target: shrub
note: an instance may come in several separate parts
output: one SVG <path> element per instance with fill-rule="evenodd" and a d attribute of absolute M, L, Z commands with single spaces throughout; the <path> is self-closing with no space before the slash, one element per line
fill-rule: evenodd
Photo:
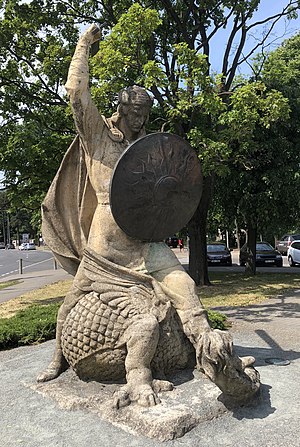
<path fill-rule="evenodd" d="M 215 311 L 209 310 L 207 310 L 208 314 L 208 317 L 211 328 L 215 329 L 226 330 L 227 330 L 230 325 L 229 324 L 225 315 Z"/>
<path fill-rule="evenodd" d="M 38 343 L 54 338 L 55 334 L 57 313 L 61 303 L 54 303 L 56 304 L 40 305 L 33 305 L 23 310 L 17 312 L 13 317 L 0 319 L 0 350 L 26 345 Z"/>

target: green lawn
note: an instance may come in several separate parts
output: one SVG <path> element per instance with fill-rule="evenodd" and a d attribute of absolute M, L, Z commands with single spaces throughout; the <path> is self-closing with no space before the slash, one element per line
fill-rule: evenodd
<path fill-rule="evenodd" d="M 14 285 L 19 283 L 21 281 L 17 280 L 12 280 L 14 281 L 10 281 L 0 282 L 0 290 L 4 289 L 5 288 L 10 287 Z"/>
<path fill-rule="evenodd" d="M 300 268 L 298 273 L 258 273 L 252 277 L 247 276 L 243 273 L 225 272 L 210 272 L 210 279 L 212 286 L 198 288 L 199 296 L 204 306 L 209 308 L 221 306 L 245 306 L 251 304 L 263 302 L 269 298 L 288 293 L 290 291 L 300 289 Z"/>

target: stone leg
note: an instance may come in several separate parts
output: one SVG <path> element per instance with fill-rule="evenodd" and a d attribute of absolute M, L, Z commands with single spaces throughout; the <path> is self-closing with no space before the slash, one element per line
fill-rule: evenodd
<path fill-rule="evenodd" d="M 39 374 L 37 378 L 37 382 L 44 382 L 52 380 L 59 376 L 63 372 L 68 368 L 68 364 L 63 355 L 61 345 L 61 338 L 64 321 L 71 310 L 77 303 L 82 297 L 84 293 L 89 293 L 82 290 L 88 289 L 88 281 L 85 277 L 81 269 L 79 269 L 71 289 L 67 294 L 64 301 L 59 310 L 57 319 L 56 332 L 56 340 L 55 349 L 52 360 L 46 369 Z M 77 285 L 80 287 L 79 289 Z"/>
<path fill-rule="evenodd" d="M 132 402 L 137 402 L 139 405 L 147 407 L 156 405 L 160 401 L 153 389 L 152 376 L 150 365 L 152 359 L 155 353 L 159 337 L 159 324 L 154 316 L 148 315 L 132 324 L 127 330 L 124 335 L 126 340 L 127 354 L 125 362 L 127 384 L 119 391 L 114 395 L 114 407 L 119 408 L 128 405 Z"/>

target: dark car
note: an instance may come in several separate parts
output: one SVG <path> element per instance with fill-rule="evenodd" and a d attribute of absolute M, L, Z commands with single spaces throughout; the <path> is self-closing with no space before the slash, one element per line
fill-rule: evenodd
<path fill-rule="evenodd" d="M 178 238 L 175 236 L 171 237 L 170 237 L 165 240 L 165 242 L 168 246 L 173 248 L 177 248 L 178 244 Z"/>
<path fill-rule="evenodd" d="M 278 267 L 282 267 L 283 264 L 282 255 L 276 250 L 267 242 L 256 242 L 256 266 L 260 266 L 275 265 Z M 240 249 L 240 265 L 245 266 L 248 255 L 247 250 L 247 243 Z"/>
<path fill-rule="evenodd" d="M 207 245 L 207 261 L 208 265 L 224 265 L 231 266 L 232 264 L 232 258 L 230 250 L 227 248 L 226 244 L 217 242 L 219 243 L 211 243 Z"/>
<path fill-rule="evenodd" d="M 282 237 L 276 244 L 276 249 L 283 255 L 287 255 L 287 252 L 289 247 L 294 240 L 300 240 L 300 234 L 286 234 L 282 236 Z"/>

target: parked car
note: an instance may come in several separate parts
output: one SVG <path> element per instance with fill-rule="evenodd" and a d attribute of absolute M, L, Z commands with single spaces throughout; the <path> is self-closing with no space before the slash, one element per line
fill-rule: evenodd
<path fill-rule="evenodd" d="M 282 237 L 276 244 L 276 249 L 283 255 L 287 255 L 287 252 L 289 247 L 294 240 L 300 240 L 300 234 L 286 234 L 282 236 Z"/>
<path fill-rule="evenodd" d="M 36 247 L 34 243 L 21 243 L 23 244 L 19 245 L 19 250 L 36 250 Z"/>
<path fill-rule="evenodd" d="M 5 249 L 5 243 L 4 242 L 0 242 L 0 249 Z"/>
<path fill-rule="evenodd" d="M 288 250 L 287 254 L 288 258 L 288 262 L 291 267 L 297 265 L 295 264 L 300 264 L 300 237 L 299 240 L 293 241 L 289 247 Z"/>
<path fill-rule="evenodd" d="M 276 265 L 278 267 L 282 267 L 283 263 L 282 255 L 270 244 L 267 242 L 256 242 L 256 266 Z M 239 261 L 241 266 L 245 266 L 248 255 L 247 250 L 247 244 L 244 244 L 240 250 L 240 254 Z"/>
<path fill-rule="evenodd" d="M 165 240 L 165 242 L 168 246 L 173 248 L 177 248 L 178 244 L 178 238 L 175 236 L 171 237 L 170 237 Z"/>
<path fill-rule="evenodd" d="M 15 249 L 15 245 L 12 243 L 8 243 L 6 246 L 7 249 Z"/>
<path fill-rule="evenodd" d="M 208 265 L 224 265 L 231 266 L 232 264 L 232 258 L 230 250 L 227 248 L 226 244 L 218 242 L 216 243 L 211 243 L 207 245 L 207 261 Z"/>

